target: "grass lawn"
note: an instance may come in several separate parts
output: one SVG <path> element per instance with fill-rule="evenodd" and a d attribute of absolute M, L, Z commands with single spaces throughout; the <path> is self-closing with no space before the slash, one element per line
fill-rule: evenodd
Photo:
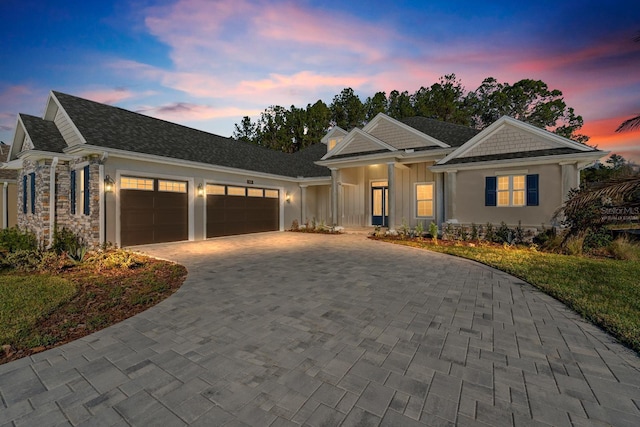
<path fill-rule="evenodd" d="M 0 364 L 5 363 L 77 339 L 121 321 L 145 310 L 173 294 L 182 284 L 186 276 L 186 269 L 180 265 L 135 254 L 121 250 L 89 255 L 83 263 L 69 263 L 65 256 L 47 260 L 44 271 L 21 272 L 6 268 L 0 275 Z"/>
<path fill-rule="evenodd" d="M 455 246 L 435 245 L 429 241 L 414 241 L 390 239 L 381 239 L 391 242 L 458 256 L 474 260 L 506 272 L 531 284 L 564 303 L 582 316 L 610 333 L 627 346 L 640 353 L 640 262 L 555 254 L 520 248 L 485 246 Z"/>
<path fill-rule="evenodd" d="M 23 342 L 27 337 L 40 317 L 45 313 L 49 313 L 65 302 L 70 300 L 77 292 L 76 284 L 64 279 L 49 275 L 31 275 L 27 276 L 1 275 L 0 280 L 0 344 Z M 35 346 L 40 345 L 39 341 L 25 344 Z"/>

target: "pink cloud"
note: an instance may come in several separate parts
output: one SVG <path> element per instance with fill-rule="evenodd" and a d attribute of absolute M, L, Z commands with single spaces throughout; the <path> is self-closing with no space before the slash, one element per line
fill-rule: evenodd
<path fill-rule="evenodd" d="M 83 92 L 79 95 L 80 97 L 104 104 L 116 104 L 119 102 L 132 97 L 135 95 L 132 91 L 122 88 L 114 88 L 112 89 L 105 89 L 91 90 Z"/>
<path fill-rule="evenodd" d="M 182 102 L 166 104 L 158 106 L 143 106 L 138 108 L 137 112 L 165 120 L 172 121 L 200 121 L 207 120 L 230 117 L 240 117 L 244 115 L 257 115 L 260 111 L 250 111 L 244 110 L 234 107 L 229 107 L 219 108 L 208 106 Z"/>

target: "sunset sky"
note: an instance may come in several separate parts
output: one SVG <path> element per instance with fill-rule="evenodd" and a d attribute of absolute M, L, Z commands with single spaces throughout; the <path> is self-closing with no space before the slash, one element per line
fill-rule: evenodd
<path fill-rule="evenodd" d="M 67 1 L 29 0 L 0 0 L 0 141 L 11 142 L 18 112 L 42 116 L 48 93 L 51 89 L 106 103 L 229 137 L 244 115 L 255 117 L 269 105 L 303 107 L 320 99 L 328 103 L 345 87 L 352 87 L 363 101 L 377 91 L 406 90 L 412 93 L 422 86 L 430 86 L 443 74 L 455 73 L 468 90 L 475 90 L 484 78 L 492 76 L 502 82 L 514 83 L 523 78 L 539 79 L 564 93 L 566 103 L 585 119 L 581 133 L 591 136 L 589 143 L 640 163 L 640 131 L 617 134 L 613 131 L 621 122 L 640 113 L 640 43 L 633 40 L 640 32 L 640 1 L 541 1 L 531 2 L 493 1 L 488 5 L 477 1 L 440 2 L 422 1 L 364 1 L 134 0 Z"/>

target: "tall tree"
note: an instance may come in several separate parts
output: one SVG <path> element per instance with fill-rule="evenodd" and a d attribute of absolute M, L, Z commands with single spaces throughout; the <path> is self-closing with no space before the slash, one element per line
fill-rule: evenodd
<path fill-rule="evenodd" d="M 388 101 L 385 92 L 378 92 L 372 97 L 368 97 L 364 103 L 366 116 L 365 117 L 367 122 L 371 121 L 377 114 L 382 113 L 387 113 L 388 109 Z"/>
<path fill-rule="evenodd" d="M 244 116 L 239 124 L 234 124 L 235 128 L 232 137 L 238 140 L 249 142 L 256 142 L 257 134 L 257 124 L 253 123 L 250 117 Z"/>
<path fill-rule="evenodd" d="M 334 97 L 330 107 L 332 115 L 332 123 L 348 131 L 356 127 L 362 126 L 365 120 L 365 111 L 364 106 L 359 97 L 354 92 L 352 88 L 345 88 L 339 94 Z"/>
<path fill-rule="evenodd" d="M 421 87 L 413 96 L 413 103 L 416 113 L 421 116 L 428 117 L 448 122 L 466 125 L 470 124 L 470 115 L 465 103 L 465 90 L 460 80 L 453 73 L 440 77 L 439 81 L 428 88 Z"/>
<path fill-rule="evenodd" d="M 407 91 L 400 92 L 396 90 L 390 92 L 388 103 L 388 115 L 393 118 L 398 120 L 406 117 L 410 117 L 415 115 L 415 111 L 411 102 L 411 99 Z"/>
<path fill-rule="evenodd" d="M 616 131 L 617 132 L 630 131 L 640 129 L 640 115 L 627 120 L 620 124 Z M 640 42 L 640 33 L 639 31 L 634 40 L 636 42 Z"/>
<path fill-rule="evenodd" d="M 331 124 L 331 110 L 323 101 L 319 100 L 312 105 L 308 104 L 306 108 L 306 115 L 307 121 L 306 125 L 307 129 L 303 146 L 306 147 L 311 145 L 321 140 L 329 129 Z"/>
<path fill-rule="evenodd" d="M 258 121 L 257 130 L 257 144 L 268 148 L 280 151 L 289 152 L 293 142 L 289 131 L 286 126 L 286 109 L 280 106 L 270 106 L 262 113 Z"/>

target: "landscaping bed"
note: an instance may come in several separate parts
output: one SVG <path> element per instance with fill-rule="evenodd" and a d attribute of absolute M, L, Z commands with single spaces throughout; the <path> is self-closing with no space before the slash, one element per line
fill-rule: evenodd
<path fill-rule="evenodd" d="M 16 319 L 11 322 L 0 322 L 0 364 L 36 353 L 77 339 L 121 321 L 145 310 L 173 294 L 183 283 L 187 273 L 183 266 L 118 249 L 111 249 L 86 254 L 82 261 L 74 261 L 65 253 L 58 255 L 50 252 L 32 256 L 41 257 L 39 262 L 25 269 L 5 268 L 0 274 L 0 290 L 3 294 L 0 306 L 0 319 Z"/>

